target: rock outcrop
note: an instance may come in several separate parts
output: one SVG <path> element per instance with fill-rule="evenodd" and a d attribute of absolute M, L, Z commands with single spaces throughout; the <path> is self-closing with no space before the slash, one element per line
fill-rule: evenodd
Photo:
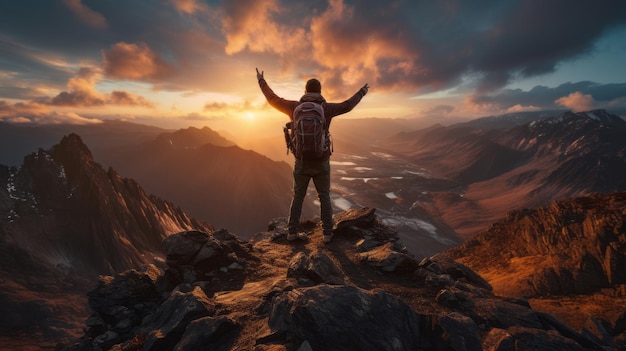
<path fill-rule="evenodd" d="M 164 240 L 167 268 L 160 270 L 151 265 L 99 279 L 98 287 L 89 294 L 92 311 L 85 335 L 64 350 L 192 350 L 201 349 L 224 350 L 476 350 L 610 350 L 625 346 L 613 328 L 600 338 L 602 322 L 587 333 L 577 332 L 550 315 L 533 310 L 525 299 L 502 298 L 493 294 L 490 284 L 466 266 L 442 254 L 418 261 L 404 251 L 392 229 L 381 224 L 376 218 L 374 208 L 347 211 L 336 215 L 337 228 L 334 242 L 323 245 L 320 225 L 310 221 L 307 227 L 308 241 L 287 242 L 285 219 L 272 220 L 269 231 L 260 234 L 248 242 L 240 241 L 229 232 L 183 231 Z M 376 260 L 363 259 L 367 252 L 376 252 Z"/>
<path fill-rule="evenodd" d="M 492 225 L 489 229 L 446 253 L 476 271 L 493 285 L 496 293 L 509 296 L 528 297 L 592 293 L 601 291 L 612 296 L 624 296 L 626 285 L 626 237 L 626 191 L 612 194 L 599 194 L 553 202 L 550 206 L 536 209 L 528 209 L 511 212 L 507 217 Z"/>

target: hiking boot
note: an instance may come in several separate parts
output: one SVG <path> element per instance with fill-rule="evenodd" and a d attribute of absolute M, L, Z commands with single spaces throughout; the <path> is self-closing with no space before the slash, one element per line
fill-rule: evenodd
<path fill-rule="evenodd" d="M 288 233 L 287 236 L 287 240 L 290 241 L 305 241 L 308 239 L 305 233 Z"/>
<path fill-rule="evenodd" d="M 324 233 L 323 237 L 323 241 L 326 245 L 327 244 L 331 242 L 332 242 L 333 236 L 332 232 L 330 233 Z"/>

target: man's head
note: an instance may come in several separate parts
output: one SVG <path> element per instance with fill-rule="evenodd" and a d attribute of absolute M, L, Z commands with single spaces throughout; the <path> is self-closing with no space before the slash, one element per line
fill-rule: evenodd
<path fill-rule="evenodd" d="M 321 93 L 321 84 L 317 79 L 313 78 L 314 79 L 309 79 L 306 84 L 305 91 L 307 93 Z"/>

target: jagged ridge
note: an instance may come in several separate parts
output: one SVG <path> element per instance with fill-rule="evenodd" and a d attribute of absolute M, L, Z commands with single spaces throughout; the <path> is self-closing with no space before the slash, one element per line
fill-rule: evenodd
<path fill-rule="evenodd" d="M 605 293 L 626 295 L 626 272 L 622 269 L 626 264 L 626 191 L 612 194 L 598 194 L 572 199 L 557 200 L 547 207 L 514 211 L 505 218 L 492 225 L 488 230 L 459 246 L 448 251 L 449 254 L 478 272 L 491 282 L 498 293 L 511 296 L 527 296 L 565 295 L 575 293 L 590 293 L 605 289 Z"/>

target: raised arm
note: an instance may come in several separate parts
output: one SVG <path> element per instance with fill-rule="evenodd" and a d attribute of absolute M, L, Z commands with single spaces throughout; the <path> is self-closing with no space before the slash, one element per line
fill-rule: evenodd
<path fill-rule="evenodd" d="M 298 101 L 288 100 L 284 99 L 276 95 L 265 80 L 263 71 L 259 72 L 258 67 L 256 70 L 258 82 L 262 92 L 270 105 L 280 111 L 288 115 L 291 120 L 293 111 L 298 104 Z"/>
<path fill-rule="evenodd" d="M 352 110 L 361 100 L 367 93 L 369 89 L 369 85 L 367 83 L 362 87 L 351 97 L 347 100 L 341 103 L 327 103 L 326 116 L 327 118 L 331 118 L 348 112 Z"/>

